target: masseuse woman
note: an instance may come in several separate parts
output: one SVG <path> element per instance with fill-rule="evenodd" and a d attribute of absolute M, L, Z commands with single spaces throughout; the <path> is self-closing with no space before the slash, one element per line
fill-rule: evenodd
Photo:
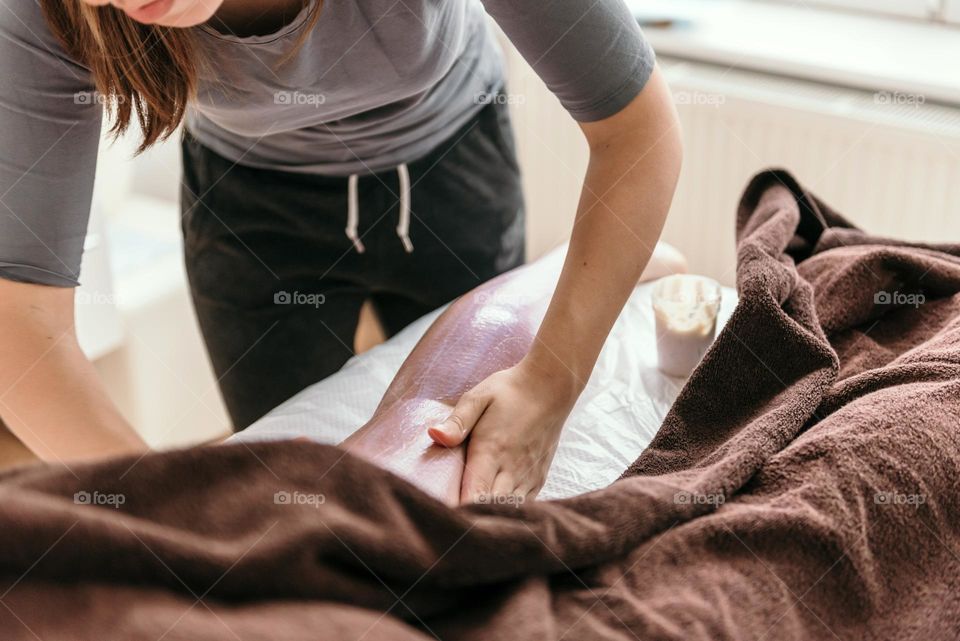
<path fill-rule="evenodd" d="M 657 241 L 675 187 L 681 153 L 674 109 L 649 47 L 622 0 L 43 0 L 8 0 L 0 11 L 0 414 L 14 433 L 44 459 L 69 459 L 139 451 L 146 447 L 109 400 L 78 346 L 73 326 L 73 300 L 88 217 L 103 105 L 112 106 L 115 132 L 139 122 L 146 148 L 184 124 L 182 201 L 186 264 L 197 315 L 234 426 L 241 430 L 283 400 L 341 367 L 349 356 L 362 302 L 371 300 L 388 334 L 525 259 L 523 201 L 504 91 L 501 59 L 483 13 L 487 10 L 583 129 L 591 156 L 563 274 L 534 345 L 518 365 L 477 382 L 443 425 L 424 426 L 438 443 L 452 447 L 469 436 L 463 491 L 466 498 L 491 490 L 534 494 L 543 482 L 564 421 L 591 373 L 600 349 Z M 438 361 L 433 369 L 439 377 L 459 363 Z"/>

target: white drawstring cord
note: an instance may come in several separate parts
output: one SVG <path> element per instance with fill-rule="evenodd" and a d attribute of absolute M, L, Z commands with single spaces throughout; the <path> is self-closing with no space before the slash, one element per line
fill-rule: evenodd
<path fill-rule="evenodd" d="M 400 207 L 398 224 L 396 231 L 407 253 L 412 253 L 414 250 L 413 245 L 409 237 L 410 215 L 410 180 L 407 166 L 405 163 L 397 166 L 397 170 L 400 186 Z"/>
<path fill-rule="evenodd" d="M 355 248 L 358 253 L 364 253 L 365 248 L 358 235 L 359 215 L 358 192 L 358 176 L 355 174 L 349 176 L 348 183 L 348 205 L 346 233 L 347 237 L 351 240 Z"/>
<path fill-rule="evenodd" d="M 409 236 L 409 230 L 411 213 L 410 208 L 410 181 L 408 169 L 406 164 L 399 164 L 397 168 L 400 186 L 399 219 L 396 231 L 407 253 L 412 253 L 414 248 Z M 345 231 L 347 236 L 352 242 L 358 253 L 365 253 L 365 248 L 358 234 L 359 218 L 358 176 L 354 174 L 349 176 L 348 183 L 348 201 L 347 224 Z"/>

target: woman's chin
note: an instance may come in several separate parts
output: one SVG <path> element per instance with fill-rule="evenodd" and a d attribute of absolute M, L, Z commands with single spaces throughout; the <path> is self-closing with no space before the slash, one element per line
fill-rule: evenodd
<path fill-rule="evenodd" d="M 148 20 L 138 20 L 146 24 L 174 28 L 188 28 L 198 26 L 210 20 L 223 2 L 214 0 L 199 2 L 194 0 L 180 1 L 175 0 L 169 10 L 164 14 Z M 130 15 L 137 21 L 138 15 Z"/>
<path fill-rule="evenodd" d="M 161 26 L 176 28 L 186 28 L 195 27 L 205 23 L 210 20 L 217 9 L 203 6 L 196 9 L 189 10 L 184 14 L 166 17 L 155 23 Z"/>

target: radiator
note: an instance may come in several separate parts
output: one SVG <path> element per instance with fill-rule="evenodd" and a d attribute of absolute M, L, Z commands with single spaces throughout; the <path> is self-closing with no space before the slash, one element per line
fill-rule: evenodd
<path fill-rule="evenodd" d="M 862 227 L 876 233 L 917 240 L 960 242 L 960 108 L 926 102 L 923 96 L 885 92 L 875 93 L 776 76 L 661 57 L 659 62 L 671 86 L 682 122 L 685 156 L 678 190 L 663 237 L 686 253 L 693 269 L 731 285 L 734 279 L 734 212 L 741 190 L 752 175 L 765 167 L 780 166 L 793 172 L 800 182 Z M 529 211 L 529 253 L 534 257 L 562 240 L 569 233 L 588 153 L 576 126 L 516 54 L 507 54 L 510 93 L 522 108 L 514 110 Z"/>

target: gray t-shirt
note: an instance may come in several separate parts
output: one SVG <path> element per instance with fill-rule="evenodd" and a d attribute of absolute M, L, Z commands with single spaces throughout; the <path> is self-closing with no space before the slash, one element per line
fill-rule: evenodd
<path fill-rule="evenodd" d="M 574 118 L 581 121 L 599 120 L 618 112 L 640 92 L 652 71 L 654 55 L 622 0 L 331 0 L 323 5 L 319 20 L 293 59 L 280 64 L 306 24 L 309 6 L 284 28 L 268 36 L 239 38 L 197 27 L 202 59 L 198 97 L 188 112 L 187 127 L 198 140 L 227 159 L 249 166 L 333 175 L 376 172 L 422 157 L 471 119 L 502 84 L 501 59 L 483 12 L 490 14 Z M 102 114 L 89 70 L 71 59 L 50 33 L 36 0 L 3 0 L 0 7 L 0 278 L 62 286 L 76 286 L 91 199 Z"/>

